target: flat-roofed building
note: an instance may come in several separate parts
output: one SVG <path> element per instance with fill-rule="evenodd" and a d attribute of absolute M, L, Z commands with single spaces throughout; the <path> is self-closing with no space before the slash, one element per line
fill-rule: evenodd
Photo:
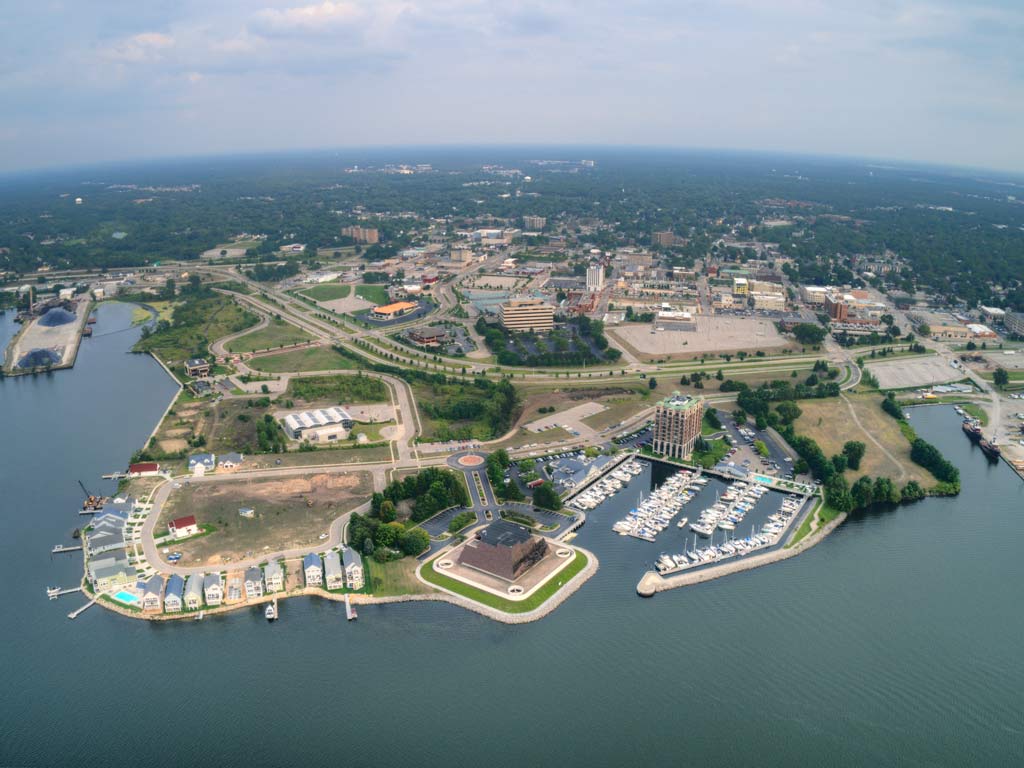
<path fill-rule="evenodd" d="M 656 406 L 653 430 L 652 447 L 655 452 L 674 458 L 684 459 L 692 453 L 696 440 L 700 436 L 705 405 L 703 398 L 684 395 L 676 392 L 671 396 L 664 399 Z"/>
<path fill-rule="evenodd" d="M 735 295 L 739 295 L 744 296 L 749 294 L 749 284 L 747 278 L 743 277 L 734 277 L 732 280 L 732 293 Z"/>
<path fill-rule="evenodd" d="M 652 241 L 654 245 L 665 247 L 669 247 L 675 244 L 675 234 L 671 231 L 661 231 L 652 233 Z"/>
<path fill-rule="evenodd" d="M 342 228 L 341 233 L 344 236 L 351 237 L 357 242 L 367 244 L 375 244 L 379 242 L 379 232 L 377 228 L 355 225 Z"/>
<path fill-rule="evenodd" d="M 286 431 L 293 440 L 309 440 L 313 442 L 325 442 L 339 439 L 339 435 L 343 438 L 354 425 L 354 420 L 345 409 L 337 407 L 306 411 L 287 415 L 283 420 Z"/>
<path fill-rule="evenodd" d="M 529 331 L 548 331 L 554 327 L 554 307 L 543 300 L 538 298 L 529 298 L 525 299 L 513 299 L 499 306 L 499 318 L 503 327 L 510 331 L 522 332 Z"/>
<path fill-rule="evenodd" d="M 411 342 L 417 345 L 427 347 L 436 347 L 446 343 L 450 340 L 447 330 L 441 327 L 421 327 L 410 330 L 406 337 Z"/>
<path fill-rule="evenodd" d="M 732 309 L 735 304 L 732 294 L 726 293 L 719 293 L 714 295 L 712 302 L 712 307 L 715 309 Z"/>
<path fill-rule="evenodd" d="M 1011 311 L 1005 313 L 1003 320 L 1005 328 L 1011 335 L 1024 336 L 1024 313 L 1020 312 Z"/>
<path fill-rule="evenodd" d="M 824 305 L 826 297 L 830 292 L 828 288 L 821 286 L 806 285 L 800 287 L 800 295 L 803 302 L 810 305 Z"/>
<path fill-rule="evenodd" d="M 411 302 L 400 302 L 375 307 L 371 310 L 370 315 L 373 319 L 382 320 L 392 320 L 410 313 L 414 311 L 418 308 L 418 304 Z"/>
<path fill-rule="evenodd" d="M 526 215 L 523 217 L 524 229 L 529 230 L 538 231 L 543 230 L 546 225 L 546 217 L 533 215 Z"/>
<path fill-rule="evenodd" d="M 750 294 L 753 302 L 753 306 L 755 310 L 778 311 L 784 311 L 786 307 L 786 301 L 785 297 L 782 293 L 768 292 L 754 292 Z"/>
<path fill-rule="evenodd" d="M 605 280 L 604 267 L 599 264 L 593 264 L 588 267 L 586 275 L 586 286 L 588 291 L 595 292 L 601 291 L 604 287 Z"/>

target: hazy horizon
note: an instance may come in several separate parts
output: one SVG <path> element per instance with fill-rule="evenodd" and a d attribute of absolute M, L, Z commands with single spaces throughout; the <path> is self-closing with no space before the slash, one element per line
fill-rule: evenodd
<path fill-rule="evenodd" d="M 482 0 L 278 1 L 203 3 L 188 0 L 168 6 L 129 6 L 107 1 L 80 5 L 46 2 L 20 8 L 0 33 L 0 89 L 6 112 L 0 131 L 0 173 L 181 157 L 420 148 L 581 146 L 679 151 L 779 153 L 1020 173 L 1024 167 L 1024 55 L 1024 7 L 1006 0 L 964 4 L 953 0 L 869 1 L 850 7 L 839 0 L 783 0 L 768 7 L 753 0 L 724 0 L 720 3 L 643 1 L 626 6 L 605 2 L 495 3 Z"/>

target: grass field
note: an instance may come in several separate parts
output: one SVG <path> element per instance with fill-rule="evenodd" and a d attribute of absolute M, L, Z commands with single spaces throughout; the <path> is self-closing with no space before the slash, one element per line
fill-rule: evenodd
<path fill-rule="evenodd" d="M 512 614 L 529 612 L 539 607 L 558 591 L 558 589 L 586 567 L 589 558 L 581 551 L 576 549 L 576 556 L 572 562 L 529 597 L 521 601 L 511 601 L 438 573 L 432 568 L 433 560 L 427 562 L 420 571 L 423 578 L 435 585 L 456 593 L 482 604 Z"/>
<path fill-rule="evenodd" d="M 155 332 L 135 343 L 135 351 L 152 351 L 173 368 L 186 359 L 205 352 L 210 342 L 252 326 L 258 322 L 257 316 L 245 310 L 226 295 L 214 294 L 198 298 L 190 298 L 174 305 L 170 311 L 175 325 Z M 155 306 L 162 317 L 166 308 Z"/>
<path fill-rule="evenodd" d="M 399 560 L 383 563 L 379 563 L 370 558 L 364 559 L 368 570 L 367 586 L 370 593 L 376 596 L 394 596 L 410 594 L 421 594 L 433 591 L 429 586 L 423 583 L 416 577 L 415 573 L 419 563 L 415 558 L 406 557 Z"/>
<path fill-rule="evenodd" d="M 847 470 L 846 477 L 851 482 L 863 475 L 890 477 L 900 485 L 914 479 L 927 489 L 937 482 L 930 473 L 910 460 L 910 444 L 901 432 L 897 421 L 885 413 L 880 407 L 881 395 L 866 393 L 857 395 L 847 394 L 840 399 L 832 398 L 798 401 L 802 414 L 795 424 L 796 432 L 814 439 L 828 457 L 841 452 L 843 444 L 849 440 L 858 440 L 867 446 L 859 470 Z M 892 459 L 873 441 L 880 443 L 891 455 Z"/>
<path fill-rule="evenodd" d="M 278 354 L 255 358 L 247 362 L 248 366 L 256 370 L 272 373 L 304 371 L 341 370 L 355 369 L 356 365 L 354 361 L 337 353 L 332 347 L 309 347 L 302 349 L 289 351 Z"/>
<path fill-rule="evenodd" d="M 389 298 L 385 286 L 374 284 L 361 284 L 356 287 L 356 296 L 365 300 L 372 302 L 376 305 L 384 305 L 389 303 Z"/>
<path fill-rule="evenodd" d="M 308 341 L 312 338 L 309 334 L 297 327 L 277 318 L 272 318 L 266 327 L 240 337 L 228 343 L 226 347 L 229 352 L 240 353 L 273 348 Z"/>
<path fill-rule="evenodd" d="M 222 564 L 264 551 L 314 546 L 336 517 L 364 502 L 372 491 L 372 479 L 369 473 L 357 471 L 343 474 L 316 473 L 306 476 L 256 480 L 230 480 L 225 482 L 184 484 L 173 492 L 161 512 L 157 528 L 164 529 L 168 520 L 185 513 L 194 515 L 199 524 L 213 526 L 213 533 L 174 545 L 184 556 L 182 562 L 189 564 Z M 248 506 L 255 510 L 254 519 L 243 518 L 237 510 Z"/>
<path fill-rule="evenodd" d="M 351 286 L 334 283 L 325 283 L 300 291 L 301 294 L 310 298 L 316 301 L 329 301 L 339 299 L 347 298 L 351 291 Z"/>

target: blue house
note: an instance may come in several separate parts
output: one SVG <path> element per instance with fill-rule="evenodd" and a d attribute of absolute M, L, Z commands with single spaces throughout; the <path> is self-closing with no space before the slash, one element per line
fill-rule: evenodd
<path fill-rule="evenodd" d="M 200 453 L 189 456 L 188 467 L 191 472 L 196 474 L 203 473 L 207 471 L 213 471 L 216 466 L 216 456 L 211 453 Z"/>
<path fill-rule="evenodd" d="M 175 574 L 170 576 L 167 581 L 164 599 L 164 608 L 165 612 L 181 612 L 183 605 L 185 583 L 184 580 L 180 575 Z"/>

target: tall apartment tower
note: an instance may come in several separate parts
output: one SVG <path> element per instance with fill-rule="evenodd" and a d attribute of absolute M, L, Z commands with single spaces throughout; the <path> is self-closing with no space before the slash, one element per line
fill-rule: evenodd
<path fill-rule="evenodd" d="M 676 459 L 685 459 L 692 453 L 696 440 L 700 436 L 705 405 L 703 398 L 684 395 L 677 392 L 666 398 L 656 405 L 653 432 L 652 448 L 656 452 Z"/>
<path fill-rule="evenodd" d="M 586 275 L 586 286 L 588 291 L 593 292 L 598 292 L 602 290 L 604 286 L 604 267 L 599 264 L 593 264 L 588 267 Z"/>
<path fill-rule="evenodd" d="M 542 231 L 546 225 L 546 217 L 533 215 L 523 215 L 524 229 L 532 231 Z"/>

